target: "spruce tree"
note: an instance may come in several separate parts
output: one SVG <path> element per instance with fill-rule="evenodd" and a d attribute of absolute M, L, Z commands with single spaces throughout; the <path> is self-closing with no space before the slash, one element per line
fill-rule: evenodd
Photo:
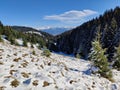
<path fill-rule="evenodd" d="M 114 60 L 113 68 L 114 67 L 116 69 L 120 70 L 120 44 L 117 48 L 116 46 L 116 53 L 115 53 L 113 58 Z"/>
<path fill-rule="evenodd" d="M 110 69 L 109 68 L 109 64 L 107 58 L 106 54 L 105 56 L 106 49 L 103 49 L 101 43 L 100 44 L 100 40 L 99 36 L 100 38 L 100 33 L 98 36 L 98 39 L 95 39 L 92 43 L 92 49 L 90 54 L 89 57 L 93 64 L 93 66 L 97 67 L 98 69 L 97 73 L 98 73 L 103 77 L 108 78 L 110 80 L 112 77 L 112 73 Z"/>

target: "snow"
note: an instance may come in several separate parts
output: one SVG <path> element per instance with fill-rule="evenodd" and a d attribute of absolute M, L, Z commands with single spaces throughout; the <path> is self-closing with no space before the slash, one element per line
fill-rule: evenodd
<path fill-rule="evenodd" d="M 7 36 L 3 35 L 1 36 L 4 42 L 9 43 L 10 43 L 7 39 L 6 41 Z"/>
<path fill-rule="evenodd" d="M 22 46 L 23 44 L 23 40 L 21 39 L 16 39 L 17 43 Z"/>
<path fill-rule="evenodd" d="M 29 33 L 34 34 L 32 33 L 37 34 L 41 36 L 43 35 L 39 32 L 32 31 L 28 31 L 28 32 L 25 33 Z"/>
<path fill-rule="evenodd" d="M 7 43 L 0 43 L 0 88 L 4 88 L 4 90 L 120 90 L 120 80 L 119 75 L 120 77 L 120 71 L 114 70 L 113 68 L 113 77 L 115 81 L 116 82 L 112 82 L 106 79 L 90 73 L 91 62 L 90 61 L 86 61 L 81 59 L 77 59 L 63 54 L 59 55 L 61 54 L 52 53 L 50 57 L 46 57 L 41 55 L 42 51 L 37 49 L 38 48 L 28 48 L 16 46 L 11 45 Z M 16 87 L 13 87 L 11 86 L 11 82 L 16 79 L 21 83 Z M 33 85 L 34 80 L 38 80 L 38 85 Z M 34 55 L 32 54 L 33 50 L 34 50 L 36 54 Z M 44 82 L 47 82 L 46 86 L 45 84 L 44 86 Z M 28 75 L 24 75 L 24 73 L 26 74 Z"/>

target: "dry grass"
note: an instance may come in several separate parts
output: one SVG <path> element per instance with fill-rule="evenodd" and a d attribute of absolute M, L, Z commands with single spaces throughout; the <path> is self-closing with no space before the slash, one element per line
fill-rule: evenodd
<path fill-rule="evenodd" d="M 14 79 L 11 83 L 10 85 L 13 87 L 15 87 L 19 86 L 20 82 L 16 79 Z"/>
<path fill-rule="evenodd" d="M 10 68 L 14 67 L 13 63 L 10 67 L 12 67 Z"/>
<path fill-rule="evenodd" d="M 29 78 L 29 73 L 21 72 L 21 73 L 24 78 Z"/>
<path fill-rule="evenodd" d="M 3 78 L 15 78 L 12 76 L 6 76 Z"/>
<path fill-rule="evenodd" d="M 12 54 L 15 56 L 17 56 L 17 53 Z"/>
<path fill-rule="evenodd" d="M 12 61 L 17 62 L 22 59 L 20 58 L 20 56 L 19 58 L 16 58 Z"/>
<path fill-rule="evenodd" d="M 43 69 L 44 68 L 43 65 L 41 65 L 39 66 Z"/>
<path fill-rule="evenodd" d="M 17 70 L 10 70 L 10 72 L 9 72 L 12 76 L 14 72 L 17 72 Z"/>
<path fill-rule="evenodd" d="M 5 90 L 6 87 L 4 86 L 0 86 L 0 90 Z"/>
<path fill-rule="evenodd" d="M 77 82 L 73 80 L 69 80 L 71 81 L 68 83 L 72 84 L 73 82 Z"/>
<path fill-rule="evenodd" d="M 34 80 L 32 84 L 34 85 L 32 86 L 37 86 L 38 84 L 38 80 Z"/>
<path fill-rule="evenodd" d="M 48 66 L 51 66 L 51 62 L 48 62 Z"/>
<path fill-rule="evenodd" d="M 4 64 L 1 60 L 0 63 L 0 65 L 3 65 Z"/>
<path fill-rule="evenodd" d="M 107 79 L 113 83 L 116 81 L 112 78 L 109 78 Z"/>
<path fill-rule="evenodd" d="M 22 54 L 22 57 L 28 56 L 28 54 Z"/>
<path fill-rule="evenodd" d="M 0 49 L 1 52 L 4 52 L 4 49 Z"/>
<path fill-rule="evenodd" d="M 27 61 L 23 61 L 25 62 L 20 65 L 24 67 L 24 68 L 28 66 L 28 62 Z"/>
<path fill-rule="evenodd" d="M 51 84 L 46 81 L 43 82 L 43 87 L 50 86 L 48 85 Z"/>

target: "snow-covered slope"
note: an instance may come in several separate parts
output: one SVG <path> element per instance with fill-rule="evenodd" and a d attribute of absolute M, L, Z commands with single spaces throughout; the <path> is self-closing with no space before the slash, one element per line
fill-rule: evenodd
<path fill-rule="evenodd" d="M 0 90 L 120 90 L 120 71 L 113 70 L 114 78 L 115 82 L 113 83 L 106 79 L 98 76 L 93 75 L 89 73 L 90 63 L 89 61 L 80 60 L 75 58 L 66 56 L 60 55 L 53 53 L 52 54 L 50 57 L 46 57 L 41 55 L 42 51 L 37 49 L 26 48 L 22 47 L 14 46 L 7 43 L 0 43 Z M 33 55 L 33 51 L 35 51 L 35 55 Z"/>
<path fill-rule="evenodd" d="M 33 31 L 29 31 L 25 33 L 37 34 L 41 36 L 43 35 L 39 32 Z"/>

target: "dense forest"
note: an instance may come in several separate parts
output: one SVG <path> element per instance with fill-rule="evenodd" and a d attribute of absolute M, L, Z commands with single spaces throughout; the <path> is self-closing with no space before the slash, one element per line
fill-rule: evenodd
<path fill-rule="evenodd" d="M 49 48 L 52 50 L 56 51 L 60 51 L 64 52 L 68 54 L 75 54 L 73 55 L 79 54 L 82 58 L 87 59 L 88 59 L 89 53 L 91 52 L 92 42 L 97 36 L 97 33 L 100 32 L 100 41 L 102 45 L 102 48 L 107 48 L 106 52 L 104 53 L 108 54 L 108 60 L 111 61 L 112 61 L 112 57 L 114 56 L 114 52 L 116 51 L 115 47 L 118 47 L 120 42 L 120 7 L 116 7 L 115 9 L 107 10 L 104 14 L 99 16 L 100 17 L 94 18 L 94 19 L 87 22 L 77 27 L 72 30 L 66 32 L 56 36 L 54 41 Z M 55 43 L 57 44 L 54 44 Z"/>

